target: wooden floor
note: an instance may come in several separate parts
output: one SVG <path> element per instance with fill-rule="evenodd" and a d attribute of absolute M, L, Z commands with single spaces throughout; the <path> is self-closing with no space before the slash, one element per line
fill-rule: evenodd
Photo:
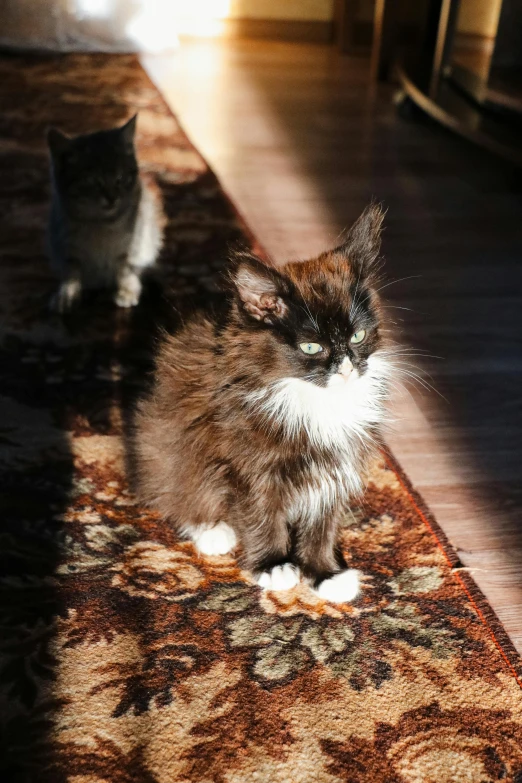
<path fill-rule="evenodd" d="M 365 59 L 342 57 L 326 46 L 261 42 L 202 42 L 184 44 L 176 55 L 144 57 L 144 64 L 197 146 L 202 151 L 255 232 L 275 260 L 308 257 L 331 245 L 373 195 L 388 206 L 384 244 L 390 278 L 401 279 L 386 290 L 392 308 L 404 342 L 439 358 L 422 362 L 444 400 L 432 391 L 396 400 L 398 423 L 388 441 L 458 551 L 463 567 L 469 569 L 497 612 L 518 649 L 522 651 L 522 330 L 522 202 L 519 178 L 503 165 L 425 121 L 399 119 L 392 102 L 393 87 L 368 85 L 368 65 Z"/>

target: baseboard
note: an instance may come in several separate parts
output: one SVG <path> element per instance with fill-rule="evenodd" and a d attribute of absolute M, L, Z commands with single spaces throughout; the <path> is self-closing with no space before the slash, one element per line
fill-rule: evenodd
<path fill-rule="evenodd" d="M 333 40 L 334 30 L 333 22 L 327 21 L 307 21 L 276 19 L 248 19 L 226 19 L 217 21 L 213 26 L 212 36 L 217 38 L 258 39 L 284 41 L 292 41 L 318 43 L 329 43 Z M 198 37 L 196 33 L 192 35 L 184 34 L 182 38 Z"/>

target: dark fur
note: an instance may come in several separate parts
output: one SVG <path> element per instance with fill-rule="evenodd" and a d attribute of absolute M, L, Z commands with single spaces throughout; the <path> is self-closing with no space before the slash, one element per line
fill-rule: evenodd
<path fill-rule="evenodd" d="M 305 378 L 324 387 L 340 358 L 348 352 L 355 367 L 364 374 L 369 355 L 381 345 L 379 302 L 372 285 L 380 243 L 381 210 L 373 205 L 364 213 L 348 235 L 345 245 L 307 262 L 286 264 L 279 272 L 246 255 L 236 257 L 231 273 L 232 295 L 229 311 L 222 322 L 199 317 L 188 323 L 179 334 L 166 338 L 158 356 L 154 390 L 138 409 L 136 445 L 139 492 L 142 499 L 180 529 L 226 521 L 236 531 L 241 544 L 241 562 L 255 573 L 291 559 L 316 584 L 344 567 L 337 545 L 338 527 L 345 507 L 339 504 L 313 526 L 288 521 L 289 492 L 296 492 L 314 482 L 318 470 L 333 474 L 338 463 L 337 450 L 311 443 L 304 430 L 289 438 L 280 423 L 268 419 L 262 411 L 247 402 L 247 395 L 283 378 Z M 327 350 L 317 356 L 305 356 L 297 346 L 306 341 L 320 341 Z M 366 468 L 369 448 L 354 441 L 353 453 L 361 473 Z M 369 337 L 359 346 L 350 345 L 349 339 L 356 327 L 365 329 Z M 361 304 L 357 325 L 350 321 L 350 306 L 355 293 Z"/>
<path fill-rule="evenodd" d="M 63 210 L 70 217 L 84 221 L 114 221 L 123 212 L 135 212 L 138 206 L 140 185 L 134 143 L 136 116 L 122 127 L 79 136 L 75 138 L 68 138 L 57 129 L 51 128 L 48 133 L 48 141 L 53 161 L 53 170 L 56 187 L 60 194 Z"/>

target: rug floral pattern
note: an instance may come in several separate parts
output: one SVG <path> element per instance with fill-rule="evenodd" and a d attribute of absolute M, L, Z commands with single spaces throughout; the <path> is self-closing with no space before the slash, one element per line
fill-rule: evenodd
<path fill-rule="evenodd" d="M 146 385 L 158 322 L 175 327 L 180 311 L 218 299 L 216 279 L 231 244 L 254 241 L 133 56 L 69 55 L 57 57 L 4 56 L 0 61 L 0 302 L 2 306 L 0 381 L 0 477 L 3 514 L 0 529 L 0 614 L 1 780 L 10 783 L 215 783 L 485 783 L 522 781 L 522 699 L 519 663 L 503 632 L 430 519 L 386 454 L 374 464 L 366 501 L 347 518 L 342 539 L 347 559 L 364 574 L 364 590 L 353 606 L 333 606 L 318 600 L 304 585 L 286 594 L 262 593 L 231 557 L 202 558 L 154 514 L 136 504 L 125 477 L 131 404 Z M 98 297 L 64 322 L 46 311 L 53 284 L 45 257 L 45 224 L 49 194 L 44 129 L 52 123 L 72 133 L 117 124 L 139 109 L 139 149 L 142 166 L 162 187 L 168 223 L 161 284 L 152 283 L 141 307 L 133 313 L 117 311 Z"/>

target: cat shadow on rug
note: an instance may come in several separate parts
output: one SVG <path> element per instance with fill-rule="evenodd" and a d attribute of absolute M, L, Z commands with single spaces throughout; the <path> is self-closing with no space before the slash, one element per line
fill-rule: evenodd
<path fill-rule="evenodd" d="M 71 352 L 49 339 L 38 340 L 38 330 L 32 329 L 25 333 L 3 335 L 0 366 L 2 394 L 0 405 L 0 478 L 2 503 L 1 592 L 0 606 L 2 629 L 0 677 L 4 691 L 0 709 L 3 729 L 0 745 L 0 777 L 13 783 L 34 779 L 29 776 L 39 768 L 46 753 L 46 741 L 51 725 L 45 714 L 60 708 L 53 694 L 56 671 L 56 654 L 53 647 L 57 618 L 63 616 L 64 608 L 58 586 L 68 570 L 63 554 L 68 547 L 64 522 L 72 497 L 82 492 L 82 485 L 75 480 L 73 451 L 68 431 L 69 390 L 63 385 Z M 23 711 L 14 708 L 14 704 L 23 705 Z"/>
<path fill-rule="evenodd" d="M 0 607 L 2 626 L 0 677 L 5 696 L 0 705 L 0 716 L 3 729 L 0 741 L 0 778 L 15 783 L 45 779 L 42 770 L 50 764 L 52 719 L 68 707 L 62 683 L 63 650 L 81 640 L 61 636 L 62 621 L 75 612 L 83 612 L 98 570 L 105 568 L 107 550 L 103 536 L 114 539 L 111 546 L 125 544 L 111 528 L 111 503 L 130 503 L 126 485 L 122 438 L 127 406 L 131 407 L 149 368 L 157 320 L 162 307 L 169 310 L 154 284 L 145 288 L 143 307 L 121 311 L 97 296 L 63 318 L 41 308 L 40 321 L 26 322 L 24 330 L 4 334 L 2 342 L 0 417 L 0 477 L 2 504 L 1 589 Z M 97 621 L 94 617 L 88 633 L 96 634 Z"/>

